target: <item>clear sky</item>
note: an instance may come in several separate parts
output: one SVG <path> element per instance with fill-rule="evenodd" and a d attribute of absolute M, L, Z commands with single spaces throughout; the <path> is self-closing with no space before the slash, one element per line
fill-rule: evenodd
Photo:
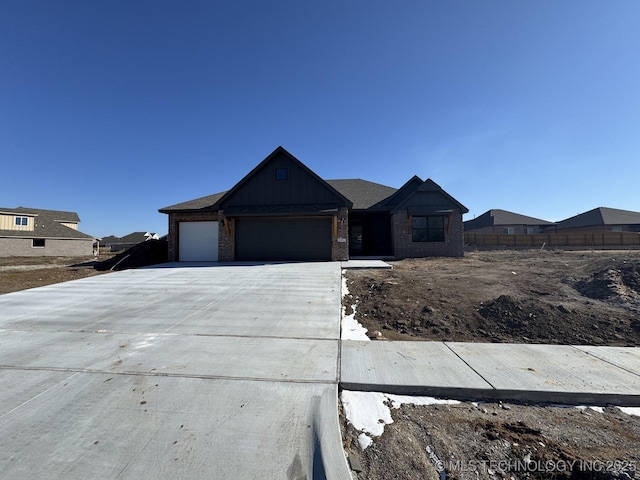
<path fill-rule="evenodd" d="M 601 206 L 640 211 L 640 0 L 414 0 L 268 1 L 4 0 L 0 1 L 0 207 L 20 206 L 76 211 L 82 219 L 79 230 L 95 236 L 122 235 L 141 230 L 167 233 L 167 219 L 158 208 L 229 189 L 280 144 L 323 178 L 361 178 L 398 188 L 413 175 L 432 179 L 471 210 L 465 221 L 496 207 L 548 220 L 559 220 Z"/>

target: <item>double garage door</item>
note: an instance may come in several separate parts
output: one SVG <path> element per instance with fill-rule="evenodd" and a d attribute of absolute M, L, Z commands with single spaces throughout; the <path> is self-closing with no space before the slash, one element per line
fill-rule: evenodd
<path fill-rule="evenodd" d="M 293 261 L 331 261 L 331 217 L 313 218 L 275 218 L 240 218 L 235 221 L 236 230 L 235 237 L 235 260 L 244 261 L 284 260 Z"/>

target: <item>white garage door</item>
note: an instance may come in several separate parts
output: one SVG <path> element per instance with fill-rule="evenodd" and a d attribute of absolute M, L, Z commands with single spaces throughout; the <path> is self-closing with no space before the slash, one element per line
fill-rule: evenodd
<path fill-rule="evenodd" d="M 203 221 L 201 222 L 180 222 L 179 227 L 179 235 L 178 239 L 179 245 L 179 261 L 218 261 L 218 221 Z"/>

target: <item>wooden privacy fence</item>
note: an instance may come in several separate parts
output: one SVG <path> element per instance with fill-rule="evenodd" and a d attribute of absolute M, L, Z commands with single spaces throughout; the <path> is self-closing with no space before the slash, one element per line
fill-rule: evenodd
<path fill-rule="evenodd" d="M 640 233 L 628 232 L 587 232 L 579 233 L 521 234 L 517 235 L 497 234 L 484 234 L 464 233 L 464 244 L 470 246 L 487 247 L 527 248 L 558 247 L 621 247 L 640 248 Z"/>

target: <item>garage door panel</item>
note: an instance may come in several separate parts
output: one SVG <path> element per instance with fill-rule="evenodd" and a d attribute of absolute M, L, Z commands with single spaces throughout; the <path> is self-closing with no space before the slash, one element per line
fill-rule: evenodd
<path fill-rule="evenodd" d="M 179 227 L 179 235 L 178 239 L 179 245 L 179 261 L 218 261 L 218 221 L 202 221 L 200 222 L 180 222 Z"/>
<path fill-rule="evenodd" d="M 293 261 L 302 260 L 317 260 L 326 261 L 331 260 L 331 218 L 278 218 L 262 219 L 236 219 L 236 260 L 289 260 Z"/>

